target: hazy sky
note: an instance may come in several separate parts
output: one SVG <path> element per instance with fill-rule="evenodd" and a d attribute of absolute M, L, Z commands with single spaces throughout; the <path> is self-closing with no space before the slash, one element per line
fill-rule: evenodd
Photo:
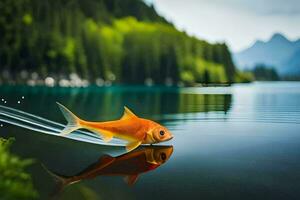
<path fill-rule="evenodd" d="M 284 34 L 290 39 L 294 40 L 300 38 L 300 0 L 147 0 L 145 1 L 153 3 L 157 11 L 175 24 L 177 28 L 188 31 L 188 33 L 207 40 L 211 42 L 220 41 L 225 41 L 233 51 L 238 51 L 252 44 L 256 39 L 265 40 L 269 39 L 275 32 L 280 32 Z"/>

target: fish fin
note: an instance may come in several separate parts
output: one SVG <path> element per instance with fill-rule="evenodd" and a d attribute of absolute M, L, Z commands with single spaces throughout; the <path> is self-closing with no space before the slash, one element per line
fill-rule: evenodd
<path fill-rule="evenodd" d="M 121 118 L 121 119 L 136 118 L 138 117 L 130 110 L 130 109 L 125 106 L 124 107 L 124 112 L 122 117 Z"/>
<path fill-rule="evenodd" d="M 52 197 L 53 195 L 53 197 L 58 195 L 63 191 L 66 186 L 70 184 L 69 181 L 69 177 L 57 174 L 57 173 L 51 171 L 43 164 L 41 164 L 45 171 L 53 178 L 56 183 L 56 185 L 54 189 L 51 194 Z"/>
<path fill-rule="evenodd" d="M 101 135 L 102 136 L 102 140 L 105 142 L 108 142 L 112 140 L 113 138 L 114 133 L 106 130 L 102 130 L 100 129 L 99 131 L 94 129 L 88 129 L 90 130 L 97 134 Z"/>
<path fill-rule="evenodd" d="M 135 142 L 130 142 L 126 145 L 126 149 L 128 152 L 133 150 L 139 146 L 142 142 L 140 141 L 133 141 Z"/>
<path fill-rule="evenodd" d="M 150 149 L 146 149 L 145 153 L 146 157 L 146 161 L 149 163 L 154 164 L 158 164 L 154 156 L 154 149 L 152 149 L 148 148 Z"/>
<path fill-rule="evenodd" d="M 103 141 L 106 142 L 107 142 L 111 141 L 113 137 L 113 133 L 109 131 L 101 131 L 103 137 Z"/>
<path fill-rule="evenodd" d="M 80 128 L 81 128 L 80 119 L 64 106 L 61 104 L 57 102 L 56 102 L 58 105 L 61 111 L 68 123 L 66 127 L 64 128 L 60 134 L 61 135 L 67 135 L 76 130 Z"/>
<path fill-rule="evenodd" d="M 135 184 L 138 179 L 139 175 L 137 174 L 133 175 L 130 175 L 125 177 L 124 180 L 127 184 L 131 186 Z"/>

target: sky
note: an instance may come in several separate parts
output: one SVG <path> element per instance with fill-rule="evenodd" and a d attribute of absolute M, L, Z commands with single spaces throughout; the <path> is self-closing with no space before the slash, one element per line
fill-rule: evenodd
<path fill-rule="evenodd" d="M 250 46 L 257 40 L 267 41 L 275 33 L 281 33 L 291 40 L 295 40 L 300 38 L 300 0 L 144 0 L 153 5 L 158 12 L 174 24 L 177 28 L 197 37 L 212 42 L 226 42 L 231 49 L 235 52 L 240 51 Z"/>

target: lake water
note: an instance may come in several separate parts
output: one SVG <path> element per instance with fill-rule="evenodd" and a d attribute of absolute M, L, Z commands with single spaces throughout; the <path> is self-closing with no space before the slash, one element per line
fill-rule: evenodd
<path fill-rule="evenodd" d="M 29 169 L 35 187 L 39 193 L 40 199 L 48 199 L 54 196 L 58 199 L 203 199 L 300 199 L 300 82 L 259 82 L 248 84 L 238 84 L 231 87 L 189 88 L 133 87 L 91 88 L 79 89 L 34 87 L 18 87 L 0 86 L 0 98 L 4 98 L 7 102 L 1 104 L 43 117 L 56 122 L 66 123 L 55 102 L 59 101 L 83 119 L 95 121 L 104 121 L 120 118 L 125 104 L 139 116 L 155 120 L 169 128 L 175 136 L 173 140 L 160 144 L 165 147 L 142 147 L 133 153 L 125 154 L 124 147 L 119 145 L 111 146 L 95 144 L 73 140 L 26 129 L 2 122 L 0 129 L 0 136 L 17 138 L 11 150 L 18 155 L 25 158 L 34 158 L 35 162 Z M 73 176 L 86 169 L 85 173 L 91 173 L 91 169 L 95 171 L 94 175 L 78 177 L 77 182 L 62 188 L 45 168 L 60 175 Z M 129 185 L 124 182 L 124 177 L 130 174 L 134 177 L 140 173 L 134 185 Z M 102 167 L 106 163 L 108 167 Z"/>

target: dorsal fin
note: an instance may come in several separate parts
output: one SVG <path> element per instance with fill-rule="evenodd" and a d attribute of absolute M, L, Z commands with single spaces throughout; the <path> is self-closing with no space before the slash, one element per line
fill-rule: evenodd
<path fill-rule="evenodd" d="M 121 118 L 121 119 L 136 118 L 138 117 L 130 110 L 130 109 L 125 106 L 124 107 L 124 112 L 122 117 Z"/>

